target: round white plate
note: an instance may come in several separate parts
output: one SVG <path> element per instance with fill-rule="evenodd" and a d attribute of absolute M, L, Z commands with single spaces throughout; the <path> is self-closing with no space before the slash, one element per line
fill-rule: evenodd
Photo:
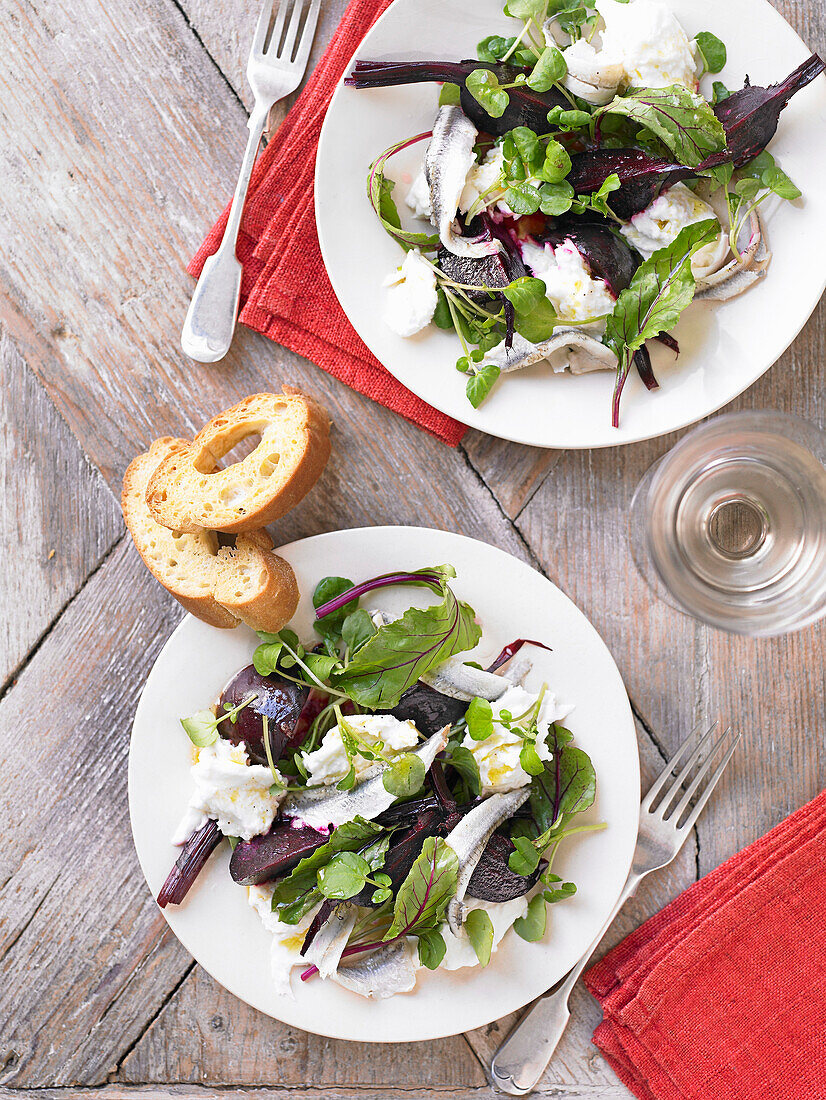
<path fill-rule="evenodd" d="M 823 242 L 826 237 L 826 79 L 821 75 L 786 106 L 770 150 L 803 192 L 803 199 L 781 204 L 769 219 L 769 242 L 774 254 L 767 278 L 738 299 L 717 305 L 694 303 L 675 330 L 682 350 L 678 361 L 664 348 L 651 345 L 660 391 L 647 393 L 633 371 L 624 390 L 619 430 L 610 426 L 613 374 L 601 372 L 584 376 L 554 375 L 544 363 L 505 376 L 477 411 L 465 398 L 466 378 L 454 370 L 460 348 L 457 337 L 430 326 L 414 338 L 399 338 L 383 323 L 383 279 L 400 264 L 403 253 L 382 229 L 367 200 L 365 179 L 370 162 L 393 143 L 432 129 L 438 89 L 432 83 L 360 92 L 340 85 L 333 98 L 321 133 L 315 178 L 316 214 L 323 257 L 334 289 L 347 316 L 372 352 L 400 382 L 433 406 L 467 424 L 500 437 L 535 446 L 573 448 L 612 446 L 662 435 L 688 425 L 728 403 L 761 376 L 793 340 L 819 300 L 826 283 Z M 502 15 L 502 0 L 396 0 L 357 48 L 358 59 L 457 59 L 475 57 L 476 42 L 491 33 L 512 33 L 516 23 Z M 766 0 L 668 0 L 689 35 L 710 29 L 727 43 L 729 63 L 721 74 L 705 81 L 720 79 L 730 88 L 742 87 L 745 74 L 761 86 L 780 81 L 812 52 Z M 388 161 L 388 173 L 399 182 L 396 200 L 404 218 L 406 188 L 419 166 L 427 143 L 421 142 Z"/>
<path fill-rule="evenodd" d="M 551 908 L 547 942 L 529 945 L 510 932 L 486 970 L 473 968 L 452 972 L 421 972 L 415 992 L 380 1001 L 366 1000 L 328 981 L 302 983 L 293 971 L 294 1000 L 275 995 L 270 978 L 269 955 L 270 937 L 247 902 L 246 891 L 229 879 L 227 845 L 217 850 L 182 906 L 168 906 L 163 914 L 182 943 L 214 978 L 245 1002 L 290 1025 L 327 1036 L 362 1041 L 409 1041 L 431 1039 L 476 1028 L 523 1006 L 558 980 L 582 954 L 613 906 L 626 879 L 636 839 L 639 802 L 639 766 L 634 724 L 620 675 L 604 643 L 582 613 L 555 586 L 525 564 L 496 548 L 458 535 L 419 528 L 382 527 L 318 535 L 279 549 L 295 570 L 303 596 L 294 625 L 300 636 L 311 636 L 311 594 L 318 580 L 331 573 L 358 581 L 396 569 L 450 563 L 456 568 L 455 592 L 474 607 L 483 629 L 480 658 L 491 657 L 517 636 L 543 639 L 554 651 L 531 650 L 535 665 L 527 684 L 546 681 L 562 701 L 576 704 L 568 723 L 579 745 L 591 755 L 597 773 L 598 797 L 588 818 L 607 822 L 607 829 L 574 838 L 561 848 L 554 870 L 578 884 L 576 896 Z M 213 703 L 230 677 L 249 662 L 258 639 L 246 627 L 223 632 L 188 616 L 170 637 L 150 673 L 136 712 L 129 761 L 129 796 L 132 827 L 138 857 L 154 897 L 179 853 L 169 841 L 190 794 L 190 744 L 177 720 Z M 414 601 L 424 606 L 433 600 L 420 590 L 400 588 L 371 594 L 364 602 L 399 614 Z"/>

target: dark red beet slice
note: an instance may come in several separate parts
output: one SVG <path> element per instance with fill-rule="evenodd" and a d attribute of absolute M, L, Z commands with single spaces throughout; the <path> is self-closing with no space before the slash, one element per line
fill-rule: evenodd
<path fill-rule="evenodd" d="M 270 881 L 290 871 L 303 858 L 325 843 L 329 839 L 328 835 L 305 825 L 297 827 L 287 824 L 275 824 L 269 833 L 254 837 L 248 841 L 240 840 L 232 853 L 229 866 L 230 874 L 234 881 L 242 885 L 252 885 Z"/>
<path fill-rule="evenodd" d="M 550 241 L 555 247 L 569 238 L 585 260 L 593 277 L 604 281 L 615 298 L 628 286 L 641 260 L 625 240 L 611 230 L 605 222 L 583 220 L 578 218 L 557 218 L 542 235 L 541 239 Z"/>
<path fill-rule="evenodd" d="M 640 378 L 645 386 L 650 391 L 659 388 L 659 385 L 654 374 L 649 353 L 645 345 L 634 351 L 633 361 Z"/>
<path fill-rule="evenodd" d="M 421 851 L 426 838 L 432 836 L 445 836 L 461 815 L 447 815 L 438 809 L 423 813 L 412 827 L 397 836 L 391 844 L 381 870 L 390 877 L 394 891 L 401 885 Z M 369 884 L 351 900 L 357 905 L 372 906 L 372 895 L 376 888 Z"/>
<path fill-rule="evenodd" d="M 467 895 L 481 900 L 495 902 L 507 901 L 523 895 L 537 882 L 540 871 L 539 867 L 531 876 L 522 876 L 511 871 L 508 865 L 509 856 L 515 849 L 511 841 L 501 834 L 493 833 L 469 881 Z"/>
<path fill-rule="evenodd" d="M 183 846 L 181 852 L 157 897 L 157 903 L 162 909 L 168 904 L 180 904 L 183 900 L 210 856 L 223 838 L 216 821 L 210 819 L 201 829 L 192 834 Z"/>
<path fill-rule="evenodd" d="M 619 217 L 627 219 L 650 204 L 662 188 L 678 181 L 696 176 L 696 170 L 662 159 L 656 158 L 640 149 L 593 149 L 571 155 L 572 167 L 567 178 L 578 194 L 596 192 L 608 176 L 615 173 L 623 185 L 609 195 L 609 204 Z"/>
<path fill-rule="evenodd" d="M 514 66 L 468 60 L 459 62 L 432 61 L 392 62 L 356 61 L 351 75 L 346 78 L 345 84 L 359 89 L 390 86 L 421 82 L 447 82 L 461 85 L 461 108 L 477 128 L 495 136 L 501 135 L 518 126 L 525 125 L 540 133 L 548 131 L 547 114 L 555 106 L 571 107 L 568 101 L 555 89 L 542 93 L 524 87 L 508 89 L 509 104 L 501 118 L 492 118 L 465 88 L 465 80 L 472 71 L 482 68 L 495 72 L 501 84 L 510 83 L 525 69 Z"/>
<path fill-rule="evenodd" d="M 411 720 L 422 735 L 428 737 L 437 732 L 446 725 L 452 725 L 463 716 L 468 706 L 467 702 L 450 698 L 421 682 L 418 682 L 401 696 L 399 703 L 389 713 L 400 721 Z"/>
<path fill-rule="evenodd" d="M 776 132 L 780 113 L 794 94 L 809 83 L 824 70 L 824 63 L 818 55 L 813 54 L 779 84 L 763 87 L 749 84 L 733 93 L 714 107 L 714 113 L 723 124 L 726 134 L 729 157 L 739 166 L 754 158 L 763 150 Z"/>
<path fill-rule="evenodd" d="M 464 228 L 462 235 L 483 241 L 492 241 L 494 236 L 502 242 L 504 249 L 494 254 L 477 258 L 457 256 L 443 247 L 438 250 L 438 260 L 440 268 L 448 278 L 465 285 L 494 287 L 498 289 L 506 287 L 514 280 L 528 274 L 521 256 L 509 234 L 494 234 L 492 223 L 485 216 L 472 219 Z M 473 300 L 481 302 L 491 301 L 485 290 L 476 291 L 466 291 Z"/>
<path fill-rule="evenodd" d="M 235 724 L 228 720 L 219 725 L 219 734 L 234 744 L 244 741 L 249 758 L 255 763 L 266 764 L 267 758 L 263 742 L 263 716 L 267 716 L 272 756 L 275 761 L 280 758 L 289 739 L 294 732 L 310 689 L 273 676 L 264 677 L 258 674 L 253 666 L 249 665 L 236 674 L 224 690 L 219 703 L 219 715 L 225 706 L 236 707 L 254 692 L 257 698 L 239 712 Z"/>

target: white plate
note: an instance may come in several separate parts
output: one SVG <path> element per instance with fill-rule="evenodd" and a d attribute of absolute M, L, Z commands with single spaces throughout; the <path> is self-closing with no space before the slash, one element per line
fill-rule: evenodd
<path fill-rule="evenodd" d="M 826 80 L 822 75 L 790 101 L 770 149 L 804 194 L 800 201 L 782 204 L 770 219 L 769 236 L 774 257 L 766 279 L 739 298 L 717 306 L 698 302 L 689 309 L 675 332 L 682 350 L 679 359 L 657 346 L 652 357 L 661 389 L 649 395 L 633 371 L 623 394 L 620 429 L 610 427 L 613 375 L 603 372 L 577 377 L 554 375 L 542 363 L 504 377 L 477 411 L 464 396 L 466 378 L 453 369 L 460 351 L 457 337 L 431 327 L 412 339 L 399 338 L 384 325 L 382 280 L 401 262 L 402 252 L 381 228 L 367 200 L 365 182 L 368 164 L 392 143 L 432 129 L 437 93 L 433 83 L 360 92 L 340 85 L 329 108 L 319 143 L 315 184 L 317 224 L 325 264 L 344 311 L 367 346 L 399 381 L 439 410 L 493 435 L 535 446 L 573 448 L 612 446 L 662 435 L 688 425 L 728 403 L 761 376 L 793 340 L 819 300 L 826 283 L 823 243 L 826 238 Z M 476 42 L 490 33 L 512 33 L 516 23 L 502 15 L 502 0 L 395 0 L 358 48 L 356 57 L 371 59 L 456 59 L 474 57 Z M 728 64 L 719 77 L 729 88 L 741 87 L 745 74 L 761 85 L 780 81 L 811 53 L 767 0 L 670 0 L 670 5 L 690 35 L 708 29 L 721 37 L 728 47 Z M 391 159 L 387 169 L 394 179 L 408 182 L 422 160 L 424 142 Z M 398 196 L 402 212 L 406 183 L 401 183 Z"/>
<path fill-rule="evenodd" d="M 546 640 L 554 652 L 533 651 L 535 680 L 546 681 L 562 700 L 576 705 L 568 724 L 596 767 L 599 796 L 589 818 L 607 822 L 607 829 L 572 839 L 562 848 L 554 870 L 578 884 L 578 894 L 552 908 L 547 942 L 529 945 L 510 933 L 487 968 L 431 973 L 422 969 L 415 992 L 374 1003 L 329 982 L 292 980 L 296 1000 L 276 996 L 269 975 L 270 937 L 247 902 L 246 891 L 230 881 L 226 845 L 214 855 L 183 905 L 166 907 L 163 914 L 182 943 L 215 979 L 245 1002 L 292 1026 L 328 1036 L 361 1041 L 409 1041 L 430 1039 L 479 1027 L 526 1004 L 560 978 L 585 950 L 614 904 L 627 875 L 636 839 L 639 801 L 639 767 L 634 724 L 620 675 L 605 645 L 582 613 L 549 581 L 503 551 L 455 534 L 416 528 L 383 527 L 318 535 L 292 544 L 279 551 L 294 567 L 303 596 L 294 624 L 301 635 L 311 636 L 311 593 L 319 578 L 332 573 L 359 581 L 394 569 L 448 563 L 456 567 L 455 591 L 475 608 L 484 632 L 479 654 L 488 658 L 518 636 Z M 190 745 L 177 720 L 213 703 L 232 674 L 248 663 L 257 640 L 250 630 L 221 631 L 187 616 L 166 643 L 146 683 L 135 718 L 129 761 L 129 794 L 132 828 L 139 861 L 155 897 L 178 853 L 169 840 L 189 797 Z M 414 601 L 425 605 L 433 599 L 413 589 L 391 589 L 370 595 L 388 611 L 400 613 Z"/>

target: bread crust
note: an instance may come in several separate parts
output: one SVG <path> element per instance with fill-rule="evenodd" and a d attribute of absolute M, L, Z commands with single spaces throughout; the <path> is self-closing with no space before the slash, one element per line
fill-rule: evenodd
<path fill-rule="evenodd" d="M 146 492 L 147 507 L 156 522 L 172 530 L 192 533 L 205 529 L 235 534 L 255 531 L 283 516 L 299 503 L 320 477 L 330 454 L 329 419 L 324 409 L 313 399 L 286 385 L 281 394 L 255 394 L 213 418 L 186 448 L 176 448 L 161 461 L 149 480 Z M 260 433 L 260 444 L 243 460 L 218 470 L 220 460 L 245 438 Z"/>
<path fill-rule="evenodd" d="M 224 547 L 219 550 L 215 566 L 214 595 L 222 605 L 255 630 L 276 633 L 290 622 L 298 607 L 299 591 L 295 575 L 290 564 L 267 548 L 263 548 L 257 540 L 258 532 L 250 535 L 238 535 L 235 547 Z"/>
<path fill-rule="evenodd" d="M 121 501 L 125 522 L 140 555 L 150 572 L 191 614 L 215 627 L 230 628 L 237 626 L 238 618 L 217 602 L 212 593 L 214 563 L 219 550 L 217 537 L 214 532 L 202 530 L 196 533 L 180 534 L 158 525 L 150 514 L 146 502 L 146 487 L 154 471 L 161 462 L 185 451 L 190 446 L 186 440 L 164 437 L 153 442 L 148 451 L 136 457 L 130 464 L 124 476 Z"/>

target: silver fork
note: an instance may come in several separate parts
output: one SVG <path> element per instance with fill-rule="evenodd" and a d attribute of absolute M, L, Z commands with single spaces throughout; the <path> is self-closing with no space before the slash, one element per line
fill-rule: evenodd
<path fill-rule="evenodd" d="M 727 730 L 711 744 L 716 727 L 715 722 L 685 760 L 686 755 L 695 740 L 691 735 L 666 765 L 641 803 L 638 839 L 629 876 L 617 903 L 589 948 L 559 987 L 536 1002 L 497 1050 L 490 1065 L 490 1078 L 494 1087 L 512 1095 L 525 1095 L 533 1090 L 548 1065 L 570 1017 L 568 1002 L 573 987 L 625 901 L 634 894 L 643 878 L 670 863 L 680 851 L 740 741 L 742 735 Z M 692 769 L 704 757 L 684 793 L 681 789 Z M 720 760 L 701 790 L 701 786 L 711 770 L 715 760 Z M 681 770 L 672 780 L 672 773 L 678 766 Z"/>
<path fill-rule="evenodd" d="M 236 257 L 236 243 L 251 173 L 270 109 L 273 105 L 296 89 L 304 73 L 318 18 L 320 0 L 279 0 L 275 14 L 276 0 L 265 0 L 253 39 L 246 75 L 256 100 L 248 124 L 250 132 L 225 232 L 219 250 L 206 261 L 192 298 L 182 330 L 181 345 L 187 355 L 200 362 L 215 362 L 225 356 L 232 342 L 238 308 L 243 267 Z"/>

